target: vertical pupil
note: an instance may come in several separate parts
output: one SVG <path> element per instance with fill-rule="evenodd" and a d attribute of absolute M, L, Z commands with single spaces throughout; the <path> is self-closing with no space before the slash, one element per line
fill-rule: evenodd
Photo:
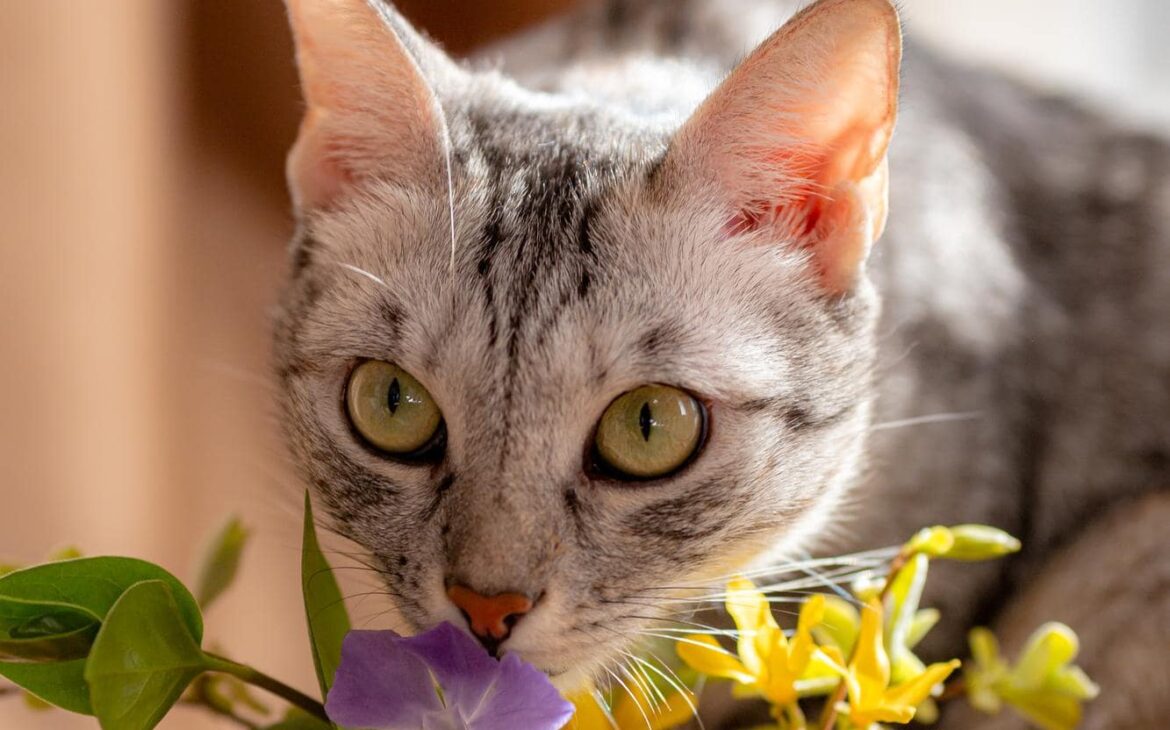
<path fill-rule="evenodd" d="M 639 424 L 644 440 L 648 442 L 653 422 L 651 409 L 648 402 L 644 402 L 639 415 Z"/>
<path fill-rule="evenodd" d="M 401 394 L 400 384 L 398 379 L 394 378 L 389 386 L 388 397 L 388 405 L 391 415 L 395 413 L 400 404 Z"/>

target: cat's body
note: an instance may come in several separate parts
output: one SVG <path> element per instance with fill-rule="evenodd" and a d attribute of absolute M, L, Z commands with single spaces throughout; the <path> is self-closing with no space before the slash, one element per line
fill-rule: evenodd
<path fill-rule="evenodd" d="M 600 604 L 646 594 L 598 584 L 678 579 L 671 559 L 701 563 L 717 540 L 725 569 L 766 548 L 759 519 L 792 526 L 778 541 L 786 548 L 837 552 L 897 543 L 924 524 L 970 522 L 993 523 L 1022 537 L 1027 550 L 1011 562 L 944 568 L 930 599 L 947 617 L 928 648 L 962 652 L 962 633 L 975 622 L 997 622 L 1011 643 L 1046 618 L 1067 620 L 1085 637 L 1085 664 L 1106 690 L 1088 718 L 1093 728 L 1148 727 L 1169 708 L 1170 661 L 1149 650 L 1170 634 L 1170 275 L 1170 146 L 995 76 L 959 68 L 912 48 L 907 57 L 899 128 L 890 152 L 890 224 L 866 265 L 881 303 L 881 319 L 863 284 L 843 311 L 786 304 L 755 313 L 745 304 L 760 287 L 802 287 L 787 275 L 755 282 L 752 269 L 773 264 L 680 252 L 687 266 L 671 264 L 669 246 L 632 261 L 610 251 L 608 239 L 650 237 L 676 220 L 622 214 L 670 195 L 631 193 L 626 179 L 672 175 L 671 137 L 740 57 L 792 14 L 785 2 L 692 0 L 685 2 L 609 2 L 500 46 L 484 56 L 522 84 L 555 96 L 529 96 L 492 74 L 446 97 L 451 70 L 409 42 L 446 113 L 453 155 L 456 241 L 447 236 L 446 199 L 380 191 L 344 215 L 307 218 L 281 332 L 281 370 L 295 396 L 293 439 L 309 457 L 306 468 L 341 529 L 383 560 L 406 617 L 419 624 L 455 614 L 419 585 L 431 580 L 410 511 L 445 523 L 433 543 L 459 581 L 484 580 L 490 590 L 515 590 L 519 575 L 537 592 L 567 569 L 603 597 L 548 609 L 557 621 L 578 610 L 595 626 L 608 620 Z M 704 492 L 597 495 L 576 476 L 545 494 L 538 481 L 552 453 L 572 454 L 576 412 L 596 412 L 612 395 L 574 395 L 605 381 L 613 364 L 634 359 L 617 392 L 647 379 L 688 381 L 717 392 L 721 385 L 687 369 L 728 368 L 730 411 L 771 414 L 761 389 L 778 387 L 775 444 L 727 417 L 737 438 L 764 440 L 725 481 L 750 480 L 754 471 L 792 470 L 774 501 L 715 479 Z M 336 443 L 342 428 L 312 420 L 335 380 L 309 387 L 296 382 L 324 370 L 313 358 L 339 352 L 350 356 L 395 358 L 410 370 L 434 373 L 427 387 L 449 404 L 448 429 L 498 412 L 501 425 L 453 440 L 464 469 L 439 467 L 416 483 L 358 465 Z M 435 244 L 421 262 L 351 231 L 400 230 L 403 214 Z M 633 287 L 655 261 L 663 261 L 664 281 L 707 279 L 708 302 L 687 302 L 687 288 L 637 295 L 613 286 Z M 468 276 L 452 308 L 437 305 L 447 264 Z M 791 330 L 778 343 L 732 333 L 768 319 Z M 445 372 L 483 362 L 477 385 L 444 386 Z M 518 498 L 505 489 L 452 489 L 470 470 L 478 484 L 506 482 L 529 494 Z M 394 303 L 369 303 L 373 278 L 395 290 Z M 587 561 L 561 557 L 564 540 L 595 551 Z M 752 369 L 776 353 L 778 370 L 765 377 Z M 948 727 L 979 727 L 977 719 L 951 713 Z M 831 434 L 816 445 L 800 442 L 801 430 Z M 376 218 L 387 205 L 399 216 L 389 229 Z M 670 235 L 704 225 L 702 210 Z M 579 641 L 606 644 L 613 638 L 586 631 Z M 395 342 L 416 324 L 405 355 Z M 542 658 L 517 635 L 512 648 Z M 727 350 L 728 362 L 710 358 L 711 348 Z M 414 272 L 399 281 L 389 267 Z"/>

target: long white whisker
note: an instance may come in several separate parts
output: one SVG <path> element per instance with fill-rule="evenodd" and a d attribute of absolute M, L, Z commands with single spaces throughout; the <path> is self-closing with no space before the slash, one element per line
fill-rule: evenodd
<path fill-rule="evenodd" d="M 654 692 L 650 691 L 651 684 L 647 678 L 636 671 L 630 666 L 629 662 L 633 657 L 627 652 L 623 651 L 621 652 L 626 658 L 618 666 L 620 671 L 638 688 L 642 697 L 645 697 L 650 706 L 647 709 L 652 713 L 657 714 L 656 709 L 657 704 Z"/>
<path fill-rule="evenodd" d="M 347 263 L 339 263 L 340 267 L 366 278 L 385 288 L 389 289 L 390 288 L 383 279 L 368 271 L 357 266 Z"/>
<path fill-rule="evenodd" d="M 685 688 L 684 684 L 675 671 L 652 651 L 647 652 L 673 676 L 668 676 L 650 662 L 642 660 L 648 668 L 654 671 L 666 681 L 675 691 L 681 695 L 691 711 L 693 716 L 698 723 L 701 730 L 706 730 L 696 707 L 691 698 L 691 692 Z"/>
<path fill-rule="evenodd" d="M 637 695 L 631 691 L 629 687 L 617 674 L 607 667 L 604 667 L 605 671 L 623 688 L 630 700 L 634 702 L 645 722 L 648 729 L 652 727 L 648 714 L 642 704 L 638 699 Z"/>
<path fill-rule="evenodd" d="M 658 586 L 655 590 L 690 590 L 702 588 L 738 577 L 753 578 L 764 576 L 778 576 L 787 573 L 801 572 L 809 568 L 836 566 L 857 566 L 875 567 L 890 560 L 897 552 L 898 548 L 890 547 L 847 555 L 803 560 L 793 562 L 769 565 L 746 571 L 741 571 L 690 582 L 682 581 L 680 586 Z"/>
<path fill-rule="evenodd" d="M 629 661 L 634 663 L 629 667 L 644 678 L 644 688 L 649 690 L 648 696 L 657 705 L 651 709 L 655 709 L 655 714 L 659 714 L 659 708 L 667 704 L 667 699 L 665 695 L 656 685 L 645 669 L 646 664 L 645 660 L 629 652 L 623 651 L 621 652 Z"/>
<path fill-rule="evenodd" d="M 666 634 L 660 634 L 653 630 L 640 630 L 635 632 L 639 636 L 662 639 L 678 643 L 682 643 L 697 646 L 707 650 L 714 651 L 733 658 L 738 658 L 735 654 L 721 647 L 717 648 L 709 644 Z"/>
<path fill-rule="evenodd" d="M 928 424 L 972 420 L 982 417 L 982 411 L 940 413 L 889 421 L 869 426 L 869 431 L 880 431 Z"/>

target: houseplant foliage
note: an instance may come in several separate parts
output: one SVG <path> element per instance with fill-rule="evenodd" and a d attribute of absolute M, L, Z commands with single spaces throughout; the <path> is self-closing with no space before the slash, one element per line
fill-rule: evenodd
<path fill-rule="evenodd" d="M 645 649 L 648 657 L 629 655 L 641 672 L 624 669 L 606 689 L 591 687 L 563 699 L 544 675 L 512 654 L 497 661 L 460 629 L 445 623 L 411 638 L 388 631 L 354 631 L 337 581 L 317 539 L 310 500 L 306 494 L 302 557 L 302 593 L 319 692 L 313 697 L 214 649 L 204 637 L 203 612 L 232 585 L 250 534 L 236 519 L 225 524 L 209 543 L 191 589 L 158 565 L 126 557 L 84 557 L 72 549 L 33 567 L 0 566 L 0 678 L 0 696 L 22 696 L 32 709 L 56 708 L 91 716 L 103 730 L 150 730 L 178 705 L 194 706 L 254 730 L 402 729 L 665 730 L 686 725 L 698 714 L 704 683 L 731 682 L 737 697 L 767 702 L 774 730 L 867 730 L 935 718 L 940 701 L 965 696 L 979 710 L 995 714 L 1008 707 L 1046 730 L 1069 730 L 1079 723 L 1082 704 L 1098 690 L 1075 664 L 1076 636 L 1067 626 L 1049 623 L 1037 630 L 1015 663 L 1001 656 L 994 634 L 980 627 L 971 633 L 972 660 L 959 673 L 959 660 L 926 664 L 913 653 L 916 645 L 941 618 L 937 611 L 919 606 L 931 559 L 987 560 L 1014 552 L 1020 545 L 1006 533 L 984 526 L 928 527 L 890 555 L 884 576 L 856 582 L 852 591 L 803 598 L 796 627 L 785 631 L 772 613 L 779 596 L 743 577 L 732 578 L 719 596 L 736 629 L 667 634 L 677 658 Z"/>

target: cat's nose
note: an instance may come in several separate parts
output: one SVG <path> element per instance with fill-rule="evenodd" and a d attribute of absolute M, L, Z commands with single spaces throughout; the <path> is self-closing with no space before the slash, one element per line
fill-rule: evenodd
<path fill-rule="evenodd" d="M 505 593 L 492 596 L 485 596 L 467 587 L 455 584 L 448 589 L 448 597 L 463 614 L 475 635 L 490 653 L 495 654 L 498 647 L 508 636 L 512 628 L 521 617 L 532 609 L 532 601 L 525 595 L 514 593 Z"/>

